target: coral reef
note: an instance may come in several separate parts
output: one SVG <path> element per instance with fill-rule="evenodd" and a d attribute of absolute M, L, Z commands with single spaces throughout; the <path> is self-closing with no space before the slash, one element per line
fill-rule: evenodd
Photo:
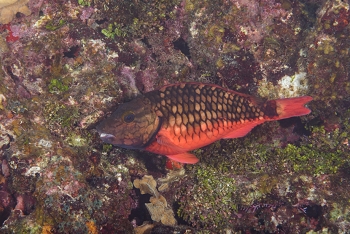
<path fill-rule="evenodd" d="M 227 0 L 138 1 L 64 0 L 54 1 L 2 0 L 0 6 L 0 233 L 7 233 L 192 233 L 322 233 L 346 233 L 350 228 L 349 206 L 350 196 L 349 180 L 350 84 L 349 80 L 350 16 L 348 1 L 312 0 L 308 1 L 272 0 Z M 93 127 L 120 104 L 138 95 L 171 83 L 184 81 L 209 82 L 265 99 L 310 95 L 315 100 L 308 105 L 313 112 L 307 116 L 268 123 L 257 127 L 243 139 L 221 140 L 209 146 L 193 151 L 201 161 L 194 165 L 175 165 L 161 157 L 143 151 L 121 149 L 102 143 Z M 162 220 L 166 215 L 171 221 Z"/>

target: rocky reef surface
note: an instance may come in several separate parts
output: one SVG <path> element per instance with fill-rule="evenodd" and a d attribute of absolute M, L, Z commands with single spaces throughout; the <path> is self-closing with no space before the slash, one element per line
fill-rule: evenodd
<path fill-rule="evenodd" d="M 350 130 L 350 24 L 349 1 L 333 0 L 221 0 L 129 1 L 74 0 L 4 1 L 0 0 L 0 233 L 292 233 L 346 233 L 350 228 L 350 154 L 348 139 Z M 244 138 L 218 141 L 212 145 L 193 151 L 201 161 L 194 165 L 170 165 L 164 157 L 141 151 L 123 149 L 102 143 L 94 129 L 97 123 L 118 107 L 119 103 L 128 101 L 138 95 L 165 85 L 185 81 L 212 83 L 265 99 L 310 95 L 315 99 L 308 106 L 313 112 L 306 116 L 266 123 L 255 128 Z"/>

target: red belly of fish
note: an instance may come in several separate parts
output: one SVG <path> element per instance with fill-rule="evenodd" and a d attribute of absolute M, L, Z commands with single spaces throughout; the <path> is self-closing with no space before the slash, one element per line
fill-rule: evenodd
<path fill-rule="evenodd" d="M 225 121 L 217 121 L 217 125 L 215 127 L 211 124 L 204 124 L 195 128 L 183 128 L 175 126 L 172 128 L 161 129 L 158 133 L 156 137 L 158 139 L 166 139 L 168 141 L 158 140 L 149 145 L 146 150 L 154 153 L 166 155 L 173 155 L 185 152 L 203 147 L 223 138 L 232 138 L 230 135 L 234 132 L 237 138 L 244 135 L 257 125 L 266 121 L 262 118 L 254 121 L 244 121 L 232 122 L 224 120 Z"/>

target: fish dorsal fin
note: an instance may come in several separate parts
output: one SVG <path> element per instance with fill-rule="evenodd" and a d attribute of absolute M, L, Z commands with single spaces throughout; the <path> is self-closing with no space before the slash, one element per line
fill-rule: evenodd
<path fill-rule="evenodd" d="M 174 161 L 181 162 L 181 163 L 194 164 L 198 162 L 199 160 L 196 156 L 190 153 L 186 152 L 182 153 L 174 155 L 165 155 L 169 158 Z"/>
<path fill-rule="evenodd" d="M 237 126 L 234 130 L 223 137 L 223 139 L 227 139 L 236 138 L 242 137 L 249 133 L 254 127 L 266 121 L 263 120 L 262 121 L 250 122 L 245 123 L 241 124 L 237 124 L 236 126 Z"/>

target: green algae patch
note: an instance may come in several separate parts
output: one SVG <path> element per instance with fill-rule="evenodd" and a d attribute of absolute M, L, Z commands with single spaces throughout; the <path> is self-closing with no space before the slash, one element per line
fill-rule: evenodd
<path fill-rule="evenodd" d="M 257 182 L 258 180 L 257 186 L 257 190 L 262 194 L 268 194 L 272 192 L 272 191 L 276 186 L 279 182 L 277 177 L 272 176 L 268 174 L 263 174 L 258 178 Z"/>
<path fill-rule="evenodd" d="M 52 102 L 48 101 L 45 106 L 44 109 L 45 116 L 47 121 L 48 125 L 47 127 L 52 131 L 56 129 L 61 131 L 66 129 L 67 131 L 67 128 L 72 128 L 73 124 L 76 122 L 79 115 L 78 112 L 78 107 L 66 105 L 67 104 L 59 103 L 58 101 L 54 101 Z"/>
<path fill-rule="evenodd" d="M 71 133 L 66 139 L 67 143 L 72 146 L 77 147 L 87 147 L 90 140 L 91 136 L 83 137 L 85 136 L 74 133 Z"/>
<path fill-rule="evenodd" d="M 322 149 L 315 149 L 312 144 L 304 146 L 298 147 L 294 145 L 289 144 L 283 149 L 277 149 L 277 153 L 282 157 L 286 159 L 287 163 L 290 163 L 294 171 L 297 172 L 311 173 L 316 175 L 319 174 L 336 173 L 340 167 L 344 164 L 345 160 L 342 156 L 344 154 L 341 150 L 337 150 L 334 152 L 326 152 Z"/>
<path fill-rule="evenodd" d="M 58 19 L 60 20 L 54 21 L 55 20 L 50 21 L 46 24 L 45 28 L 50 31 L 54 31 L 62 27 L 66 24 L 66 21 L 62 19 Z"/>
<path fill-rule="evenodd" d="M 137 2 L 137 4 L 131 2 L 125 1 L 120 2 L 113 7 L 109 6 L 108 7 L 104 1 L 95 1 L 94 4 L 97 8 L 103 9 L 103 15 L 108 21 L 101 30 L 101 32 L 106 38 L 114 40 L 118 38 L 119 40 L 124 39 L 128 39 L 134 36 L 138 36 L 146 32 L 151 33 L 159 32 L 164 30 L 163 21 L 167 18 L 173 18 L 176 13 L 173 7 L 180 3 L 180 1 L 170 1 L 158 0 L 153 4 L 149 4 L 145 2 Z M 79 4 L 86 5 L 91 1 L 81 0 Z"/>
<path fill-rule="evenodd" d="M 350 111 L 348 111 L 343 114 L 342 118 L 345 120 L 338 126 L 336 122 L 342 121 L 339 119 L 335 119 L 334 129 L 326 129 L 325 126 L 310 126 L 311 133 L 312 137 L 304 140 L 299 146 L 295 145 L 289 144 L 284 148 L 277 148 L 276 152 L 286 163 L 290 164 L 295 172 L 299 172 L 316 175 L 325 174 L 332 174 L 337 173 L 339 169 L 350 163 L 350 160 L 348 156 L 348 140 L 350 128 L 348 118 Z"/>
<path fill-rule="evenodd" d="M 51 93 L 64 92 L 68 90 L 68 85 L 66 85 L 61 81 L 58 79 L 51 79 L 51 80 L 48 86 L 50 94 Z"/>
<path fill-rule="evenodd" d="M 91 0 L 78 0 L 78 4 L 84 6 L 90 6 L 92 2 Z"/>
<path fill-rule="evenodd" d="M 195 174 L 193 179 L 198 182 L 191 188 L 192 190 L 189 196 L 184 200 L 180 199 L 180 207 L 177 213 L 182 218 L 190 222 L 195 226 L 203 226 L 206 228 L 211 226 L 218 227 L 224 227 L 232 212 L 237 210 L 236 198 L 234 197 L 236 189 L 235 184 L 235 180 L 227 174 L 224 174 L 217 171 L 216 168 L 209 165 L 202 164 L 198 167 L 193 167 L 191 171 Z M 211 215 L 214 210 L 215 215 Z M 188 192 L 183 191 L 185 195 Z"/>
<path fill-rule="evenodd" d="M 113 39 L 117 36 L 118 37 L 126 37 L 127 35 L 127 29 L 122 27 L 122 25 L 115 23 L 113 24 L 109 24 L 107 28 L 106 29 L 102 29 L 101 32 L 104 35 L 108 38 Z M 137 21 L 135 21 L 133 22 L 137 24 Z"/>

